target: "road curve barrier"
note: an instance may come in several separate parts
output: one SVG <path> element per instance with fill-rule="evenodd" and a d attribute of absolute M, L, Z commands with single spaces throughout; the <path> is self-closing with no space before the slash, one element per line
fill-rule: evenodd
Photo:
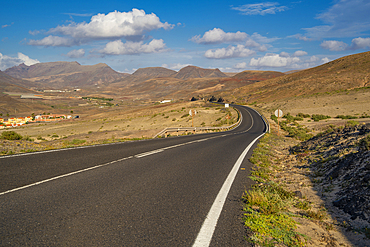
<path fill-rule="evenodd" d="M 217 131 L 217 130 L 221 131 L 225 131 L 238 127 L 242 121 L 242 115 L 239 111 L 238 109 L 235 110 L 238 112 L 239 120 L 235 123 L 229 126 L 217 127 L 168 127 L 164 129 L 155 135 L 153 138 L 162 137 L 162 136 L 166 137 L 169 132 L 176 132 L 178 136 L 179 132 L 190 133 L 194 133 L 197 131 L 207 131 L 205 132 L 212 131 Z"/>

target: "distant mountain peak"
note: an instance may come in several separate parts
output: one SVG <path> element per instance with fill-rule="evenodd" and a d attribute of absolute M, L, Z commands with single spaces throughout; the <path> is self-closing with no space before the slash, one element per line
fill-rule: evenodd
<path fill-rule="evenodd" d="M 185 79 L 183 80 L 194 78 L 203 78 L 222 77 L 228 77 L 228 76 L 221 72 L 218 68 L 214 69 L 206 69 L 191 65 L 187 66 L 178 71 L 178 72 L 174 77 L 178 79 Z"/>

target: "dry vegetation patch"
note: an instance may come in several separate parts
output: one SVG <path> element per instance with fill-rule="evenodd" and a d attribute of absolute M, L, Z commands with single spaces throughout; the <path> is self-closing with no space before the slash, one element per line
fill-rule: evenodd
<path fill-rule="evenodd" d="M 84 115 L 80 118 L 52 123 L 35 123 L 12 129 L 22 136 L 27 138 L 27 140 L 19 140 L 19 144 L 8 140 L 0 149 L 1 154 L 9 154 L 67 147 L 82 145 L 91 145 L 95 144 L 147 138 L 151 138 L 160 131 L 167 127 L 192 127 L 192 119 L 189 115 L 189 110 L 193 109 L 197 111 L 194 121 L 194 127 L 201 127 L 226 126 L 237 122 L 238 114 L 234 109 L 230 108 L 225 109 L 223 106 L 199 101 L 194 102 L 190 102 L 166 104 L 149 104 L 139 107 L 133 107 L 113 109 L 106 112 L 100 112 L 90 115 Z M 226 119 L 227 115 L 231 115 L 231 119 Z"/>
<path fill-rule="evenodd" d="M 252 229 L 255 233 L 249 240 L 263 246 L 370 246 L 369 222 L 364 224 L 364 220 L 356 219 L 341 209 L 332 205 L 338 199 L 334 195 L 339 191 L 338 186 L 331 183 L 329 174 L 333 165 L 328 165 L 327 177 L 329 180 L 320 179 L 317 175 L 317 169 L 311 160 L 317 160 L 323 153 L 312 154 L 316 147 L 318 146 L 324 151 L 321 147 L 326 143 L 325 138 L 311 145 L 314 150 L 305 152 L 304 145 L 300 153 L 292 153 L 292 147 L 301 146 L 301 141 L 289 137 L 287 132 L 280 130 L 280 136 L 277 135 L 277 124 L 269 118 L 273 132 L 265 136 L 254 151 L 251 160 L 255 165 L 255 169 L 252 173 L 252 179 L 256 181 L 254 188 L 250 191 L 245 192 L 245 224 Z M 327 152 L 335 150 L 341 153 L 351 151 L 340 146 L 352 147 L 343 141 L 338 140 L 338 145 L 336 150 L 334 144 L 328 146 Z M 357 138 L 363 150 L 369 147 L 370 139 Z M 348 196 L 352 194 L 360 195 L 366 192 L 366 188 L 353 185 L 360 193 L 347 191 Z M 332 160 L 323 157 L 319 164 Z M 355 162 L 359 167 L 368 164 Z M 365 173 L 352 176 L 363 177 Z M 370 205 L 368 200 L 363 206 Z M 352 124 L 348 128 L 355 128 Z M 354 132 L 352 137 L 357 136 Z M 351 142 L 355 143 L 353 137 Z M 310 139 L 307 143 L 312 143 Z M 356 150 L 356 146 L 351 146 Z"/>

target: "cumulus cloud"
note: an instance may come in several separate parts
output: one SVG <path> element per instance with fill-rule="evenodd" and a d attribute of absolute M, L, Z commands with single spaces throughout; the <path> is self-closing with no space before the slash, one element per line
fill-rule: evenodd
<path fill-rule="evenodd" d="M 246 48 L 247 47 L 256 48 L 258 51 L 263 52 L 267 51 L 267 47 L 266 45 L 262 45 L 258 43 L 254 40 L 250 38 L 249 37 L 245 43 Z"/>
<path fill-rule="evenodd" d="M 268 38 L 259 34 L 256 32 L 251 35 L 251 39 L 252 39 L 260 43 L 265 43 L 263 44 L 270 43 L 271 43 L 275 41 L 281 39 L 279 38 Z"/>
<path fill-rule="evenodd" d="M 361 49 L 370 48 L 370 38 L 364 38 L 358 37 L 360 38 L 356 38 L 352 40 L 352 44 L 351 44 L 350 48 L 355 50 L 356 49 Z"/>
<path fill-rule="evenodd" d="M 162 23 L 159 18 L 154 13 L 146 14 L 144 10 L 134 9 L 129 12 L 122 12 L 116 11 L 105 14 L 99 14 L 92 16 L 92 17 L 89 23 L 72 23 L 66 26 L 59 26 L 50 30 L 53 33 L 58 33 L 78 39 L 112 39 L 125 37 L 125 38 L 141 36 L 152 30 L 163 28 L 164 29 L 170 29 L 174 26 L 166 22 Z"/>
<path fill-rule="evenodd" d="M 223 48 L 211 50 L 207 50 L 204 55 L 205 57 L 213 59 L 223 59 L 228 58 L 243 57 L 247 57 L 255 54 L 256 52 L 247 48 L 243 45 L 238 45 L 236 46 L 230 46 L 226 48 Z"/>
<path fill-rule="evenodd" d="M 177 63 L 175 64 L 162 64 L 162 67 L 167 68 L 172 70 L 176 70 L 177 71 L 187 66 L 192 65 L 190 64 L 183 64 Z"/>
<path fill-rule="evenodd" d="M 299 50 L 299 51 L 294 52 L 293 56 L 296 57 L 304 56 L 307 55 L 307 52 Z"/>
<path fill-rule="evenodd" d="M 250 66 L 257 67 L 288 67 L 295 64 L 299 62 L 301 60 L 297 57 L 281 57 L 280 55 L 276 54 L 267 54 L 263 57 L 259 58 L 256 58 L 258 59 L 252 58 L 249 64 Z"/>
<path fill-rule="evenodd" d="M 330 62 L 330 59 L 326 57 L 321 59 L 322 64 Z"/>
<path fill-rule="evenodd" d="M 345 43 L 341 41 L 330 40 L 328 41 L 323 41 L 320 45 L 323 49 L 327 49 L 331 51 L 342 51 L 346 50 L 348 45 Z"/>
<path fill-rule="evenodd" d="M 239 70 L 248 68 L 247 67 L 247 63 L 245 62 L 240 62 L 242 63 L 238 63 L 233 66 L 234 69 L 238 69 Z"/>
<path fill-rule="evenodd" d="M 289 70 L 287 69 L 304 69 L 317 66 L 321 64 L 329 61 L 328 58 L 324 58 L 320 59 L 319 57 L 315 56 L 307 57 L 306 59 L 307 52 L 303 51 L 296 51 L 291 55 L 286 52 L 282 52 L 279 54 L 275 54 L 271 53 L 259 58 L 252 58 L 250 61 L 249 66 L 260 68 L 267 67 L 277 68 Z"/>
<path fill-rule="evenodd" d="M 275 2 L 264 2 L 266 3 L 247 4 L 237 7 L 232 7 L 233 11 L 234 10 L 240 11 L 243 15 L 257 15 L 276 14 L 277 12 L 281 12 L 289 9 L 285 6 L 279 6 L 279 3 Z"/>
<path fill-rule="evenodd" d="M 290 54 L 286 52 L 281 52 L 280 55 L 280 57 L 290 57 Z"/>
<path fill-rule="evenodd" d="M 4 70 L 11 67 L 16 66 L 22 63 L 23 63 L 28 66 L 38 63 L 40 62 L 36 59 L 32 59 L 26 55 L 20 53 L 19 52 L 17 57 L 12 57 L 4 55 L 0 53 L 0 70 Z"/>
<path fill-rule="evenodd" d="M 124 12 L 115 11 L 107 14 L 98 14 L 91 17 L 90 22 L 77 23 L 73 22 L 68 25 L 63 25 L 53 28 L 48 31 L 50 35 L 40 40 L 28 40 L 29 45 L 50 47 L 51 46 L 62 46 L 67 47 L 84 44 L 94 40 L 111 40 L 124 38 L 124 39 L 132 41 L 141 41 L 146 38 L 145 34 L 153 30 L 162 28 L 165 29 L 171 29 L 175 26 L 162 21 L 154 13 L 146 14 L 144 10 L 132 9 L 132 11 Z M 32 31 L 31 34 L 37 34 L 39 31 Z"/>
<path fill-rule="evenodd" d="M 370 21 L 368 17 L 370 10 L 370 2 L 367 0 L 339 0 L 325 12 L 318 15 L 317 19 L 323 21 L 324 25 L 307 28 L 303 28 L 307 31 L 307 36 L 315 39 L 328 38 L 348 37 L 360 35 L 361 33 L 366 32 L 370 30 Z"/>
<path fill-rule="evenodd" d="M 358 37 L 360 38 L 356 38 L 352 39 L 351 45 L 349 45 L 341 41 L 331 40 L 327 41 L 323 41 L 320 45 L 323 49 L 326 49 L 332 51 L 336 51 L 353 50 L 370 48 L 370 38 L 364 38 Z"/>
<path fill-rule="evenodd" d="M 314 56 L 310 57 L 311 58 L 307 61 L 310 62 L 314 63 L 320 60 L 318 57 Z"/>
<path fill-rule="evenodd" d="M 66 56 L 70 57 L 71 58 L 80 58 L 84 56 L 85 54 L 85 50 L 83 49 L 79 49 L 77 50 L 73 50 L 67 53 Z"/>
<path fill-rule="evenodd" d="M 192 41 L 196 43 L 203 44 L 218 44 L 222 43 L 239 42 L 245 40 L 248 36 L 246 33 L 238 31 L 239 32 L 233 33 L 229 32 L 227 33 L 222 30 L 223 29 L 217 28 L 212 29 L 214 30 L 210 30 L 204 33 L 203 38 L 199 35 L 192 37 L 191 40 Z"/>
<path fill-rule="evenodd" d="M 69 47 L 72 46 L 80 44 L 79 43 L 79 42 L 73 39 L 64 37 L 55 36 L 49 35 L 49 36 L 44 38 L 40 40 L 31 40 L 27 43 L 30 45 L 37 46 L 43 46 L 47 47 L 52 46 Z"/>
<path fill-rule="evenodd" d="M 143 43 L 143 41 L 137 42 L 128 41 L 124 43 L 120 40 L 113 41 L 106 44 L 105 48 L 101 50 L 100 49 L 100 53 L 108 55 L 129 55 L 145 53 L 157 53 L 166 51 L 165 46 L 166 48 L 166 46 L 162 39 L 158 40 L 157 39 L 153 39 L 150 43 L 146 44 Z"/>

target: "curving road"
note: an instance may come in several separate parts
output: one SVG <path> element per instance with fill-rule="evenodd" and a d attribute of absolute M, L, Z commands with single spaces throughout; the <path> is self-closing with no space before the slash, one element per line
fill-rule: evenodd
<path fill-rule="evenodd" d="M 140 141 L 10 156 L 0 158 L 0 246 L 249 246 L 243 237 L 246 233 L 241 221 L 241 198 L 243 191 L 252 183 L 248 178 L 250 166 L 248 159 L 251 152 L 247 147 L 253 148 L 257 139 L 265 132 L 266 126 L 258 113 L 248 107 L 234 106 L 240 110 L 243 120 L 238 128 L 227 132 Z"/>

